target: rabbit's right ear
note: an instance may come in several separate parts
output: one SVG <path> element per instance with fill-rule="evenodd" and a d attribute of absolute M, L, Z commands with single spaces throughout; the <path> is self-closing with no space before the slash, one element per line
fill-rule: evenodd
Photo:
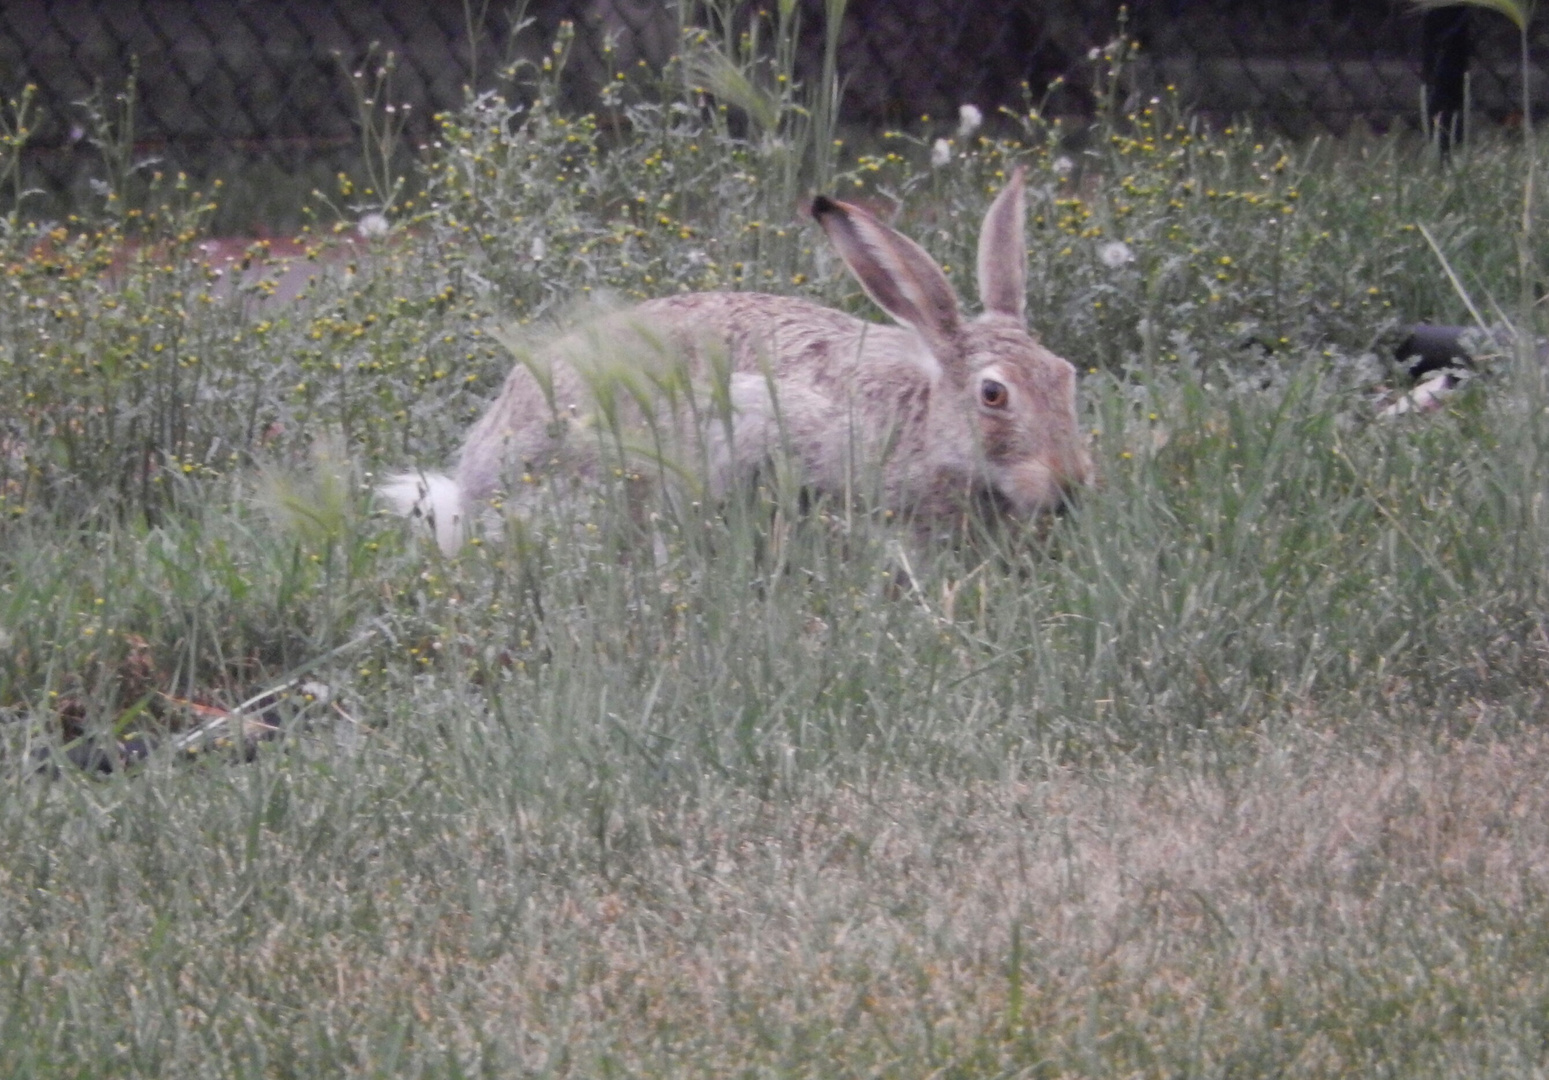
<path fill-rule="evenodd" d="M 977 272 L 981 301 L 986 311 L 1012 316 L 1021 322 L 1025 319 L 1027 256 L 1025 241 L 1025 166 L 1018 165 L 1010 180 L 988 210 L 982 225 L 977 254 Z"/>
<path fill-rule="evenodd" d="M 957 340 L 961 321 L 957 299 L 942 270 L 918 244 L 887 226 L 859 207 L 818 195 L 810 209 L 838 253 L 872 299 L 892 317 L 920 333 L 949 373 L 960 378 L 966 375 L 954 361 L 958 354 Z"/>

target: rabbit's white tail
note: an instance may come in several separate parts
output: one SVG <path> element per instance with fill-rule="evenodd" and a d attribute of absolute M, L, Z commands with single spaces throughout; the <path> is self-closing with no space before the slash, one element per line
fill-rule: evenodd
<path fill-rule="evenodd" d="M 454 479 L 439 473 L 407 473 L 390 477 L 377 489 L 380 495 L 399 515 L 424 518 L 430 526 L 443 553 L 451 555 L 459 548 L 464 538 L 463 501 L 460 486 Z"/>

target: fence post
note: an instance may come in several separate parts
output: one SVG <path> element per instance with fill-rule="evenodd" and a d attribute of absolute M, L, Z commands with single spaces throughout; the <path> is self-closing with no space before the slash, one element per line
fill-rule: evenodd
<path fill-rule="evenodd" d="M 1423 19 L 1422 73 L 1426 94 L 1426 112 L 1436 134 L 1441 153 L 1447 156 L 1461 131 L 1465 92 L 1465 79 L 1469 63 L 1472 43 L 1470 11 L 1465 5 L 1428 8 Z"/>

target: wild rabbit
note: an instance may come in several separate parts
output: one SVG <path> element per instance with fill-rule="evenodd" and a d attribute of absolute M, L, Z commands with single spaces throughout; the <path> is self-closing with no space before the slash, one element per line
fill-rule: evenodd
<path fill-rule="evenodd" d="M 869 296 L 901 325 L 876 325 L 802 299 L 751 293 L 686 294 L 648 301 L 570 334 L 512 369 L 499 397 L 468 433 L 454 477 L 410 473 L 389 479 L 381 493 L 399 512 L 429 517 L 443 551 L 455 551 L 480 503 L 520 478 L 528 490 L 544 478 L 591 479 L 607 466 L 653 476 L 699 476 L 713 498 L 782 453 L 808 490 L 848 495 L 867 481 L 884 504 L 928 528 L 953 521 L 973 501 L 1022 517 L 1061 506 L 1072 488 L 1089 482 L 1093 467 L 1076 419 L 1075 369 L 1030 337 L 1025 324 L 1024 170 L 1019 168 L 986 213 L 979 239 L 976 270 L 984 315 L 966 319 L 944 273 L 922 248 L 860 207 L 818 196 L 810 212 Z"/>

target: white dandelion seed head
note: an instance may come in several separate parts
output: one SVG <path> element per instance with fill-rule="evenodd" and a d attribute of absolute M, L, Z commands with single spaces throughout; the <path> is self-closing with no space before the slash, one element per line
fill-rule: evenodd
<path fill-rule="evenodd" d="M 1054 159 L 1051 164 L 1051 168 L 1055 175 L 1063 179 L 1068 176 L 1073 172 L 1075 165 L 1073 160 L 1067 156 L 1062 155 Z"/>
<path fill-rule="evenodd" d="M 1101 245 L 1098 250 L 1099 260 L 1110 269 L 1118 269 L 1134 261 L 1135 255 L 1131 248 L 1124 241 L 1114 240 Z"/>
<path fill-rule="evenodd" d="M 983 114 L 978 107 L 970 103 L 966 103 L 959 106 L 959 123 L 957 131 L 958 138 L 965 139 L 971 136 L 983 125 Z"/>
<path fill-rule="evenodd" d="M 952 155 L 951 144 L 947 138 L 939 138 L 933 143 L 930 160 L 933 167 L 943 167 L 949 163 Z"/>
<path fill-rule="evenodd" d="M 313 680 L 309 680 L 300 684 L 297 688 L 301 694 L 308 696 L 318 703 L 326 703 L 331 699 L 332 693 L 331 688 L 326 684 Z"/>
<path fill-rule="evenodd" d="M 390 230 L 390 223 L 387 217 L 381 212 L 373 211 L 362 215 L 357 224 L 357 232 L 362 238 L 369 239 L 379 238 L 387 235 Z"/>

